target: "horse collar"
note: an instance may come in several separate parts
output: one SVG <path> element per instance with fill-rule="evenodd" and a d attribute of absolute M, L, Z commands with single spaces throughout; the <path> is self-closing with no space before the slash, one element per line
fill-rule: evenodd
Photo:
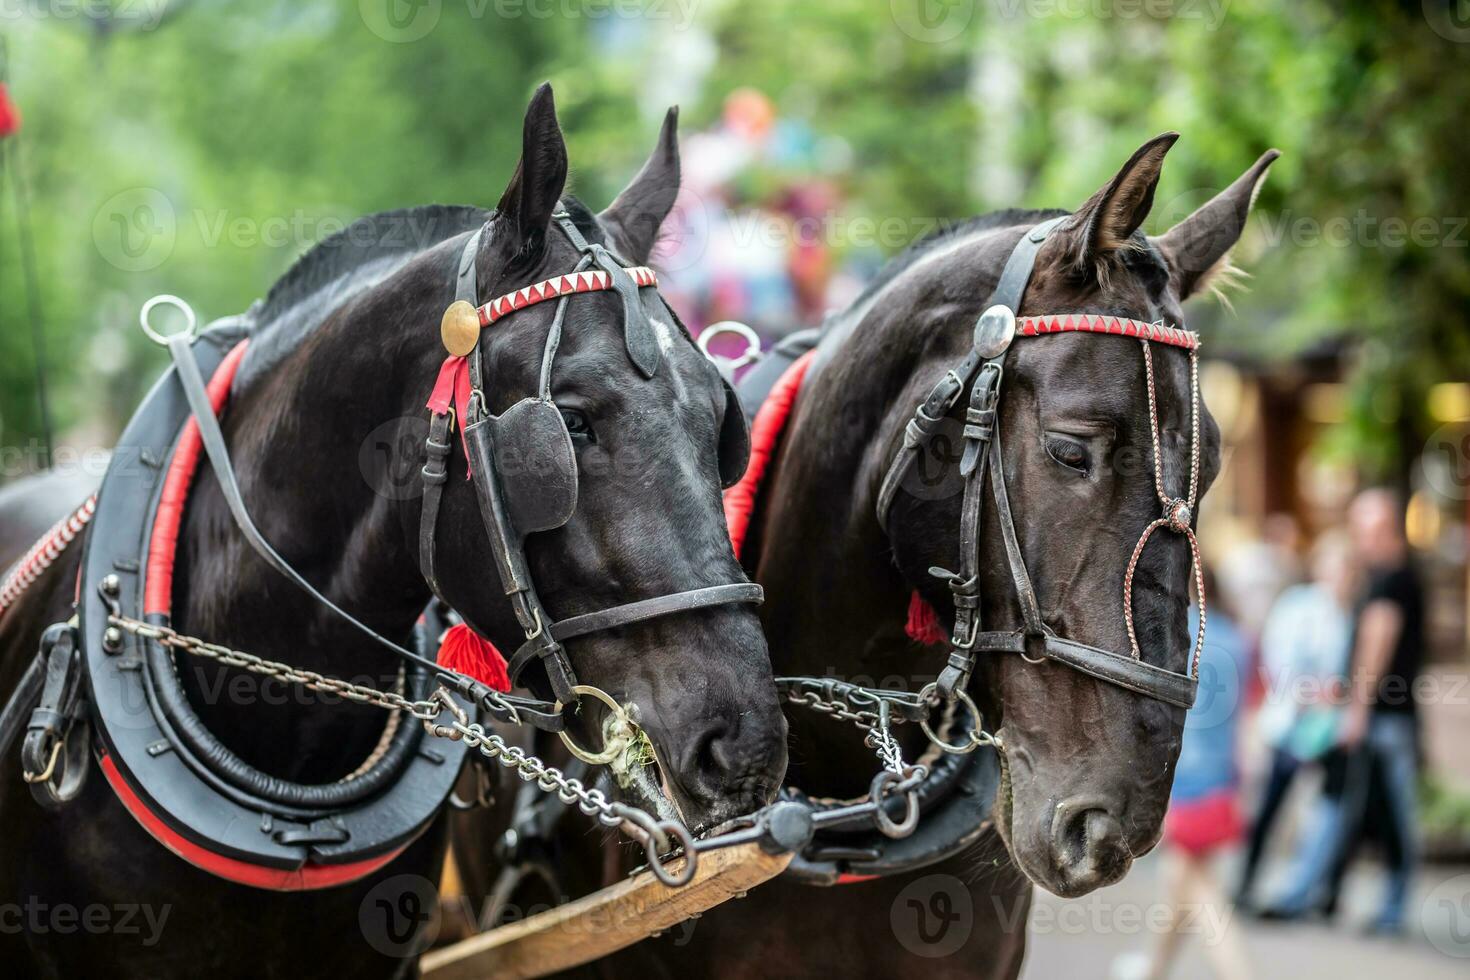
<path fill-rule="evenodd" d="M 283 890 L 320 889 L 363 877 L 390 861 L 428 826 L 448 798 L 467 748 L 460 742 L 438 741 L 428 746 L 422 724 L 403 719 L 387 728 L 371 763 L 341 782 L 321 786 L 295 784 L 257 771 L 216 740 L 193 710 L 181 686 L 172 652 L 154 639 L 127 635 L 109 624 L 114 613 L 166 627 L 170 616 L 173 564 L 180 519 L 201 453 L 201 439 L 182 388 L 171 371 L 156 384 L 126 427 L 99 491 L 82 567 L 76 635 L 101 771 L 124 806 L 155 839 L 189 862 L 219 876 L 256 887 Z M 228 321 L 205 332 L 191 348 L 199 369 L 213 376 L 208 393 L 218 409 L 248 340 L 243 326 Z M 411 663 L 400 676 L 406 698 L 424 698 L 436 683 L 432 671 Z M 420 627 L 420 644 L 436 633 L 430 622 Z"/>

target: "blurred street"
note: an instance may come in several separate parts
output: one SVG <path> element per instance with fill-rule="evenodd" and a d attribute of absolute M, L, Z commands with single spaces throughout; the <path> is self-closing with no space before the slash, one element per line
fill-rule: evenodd
<path fill-rule="evenodd" d="M 1464 929 L 1470 922 L 1470 874 L 1462 869 L 1423 868 L 1409 906 L 1423 913 L 1410 916 L 1410 933 L 1400 939 L 1363 936 L 1358 925 L 1370 917 L 1377 901 L 1382 874 L 1375 868 L 1367 868 L 1349 877 L 1336 929 L 1320 924 L 1286 926 L 1231 917 L 1229 927 L 1241 929 L 1255 977 L 1297 980 L 1344 980 L 1363 977 L 1464 978 L 1470 971 L 1470 936 Z M 1148 922 L 1150 907 L 1160 901 L 1159 860 L 1153 855 L 1138 863 L 1124 882 L 1070 902 L 1038 890 L 1033 907 L 1031 932 L 1022 980 L 1106 978 L 1116 958 L 1142 950 L 1152 935 L 1137 921 Z M 1192 935 L 1185 943 L 1172 975 L 1181 979 L 1210 975 L 1200 935 Z M 1268 868 L 1263 880 L 1267 892 L 1276 884 L 1283 869 L 1278 861 Z"/>

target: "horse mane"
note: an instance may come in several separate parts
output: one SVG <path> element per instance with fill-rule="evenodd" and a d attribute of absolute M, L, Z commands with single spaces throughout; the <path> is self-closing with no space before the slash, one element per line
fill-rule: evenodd
<path fill-rule="evenodd" d="M 493 211 L 475 206 L 434 204 L 368 214 L 319 242 L 302 254 L 246 315 L 252 324 L 251 346 L 236 381 L 237 390 L 263 375 L 292 351 L 341 304 L 353 296 L 382 282 L 419 254 L 458 235 L 475 230 L 492 217 Z M 574 223 L 590 241 L 603 241 L 603 234 L 591 210 L 570 195 L 563 200 Z"/>
<path fill-rule="evenodd" d="M 847 309 L 858 309 L 895 279 L 934 250 L 945 246 L 957 239 L 985 231 L 1025 224 L 1031 225 L 1068 213 L 1060 209 L 1029 209 L 1007 208 L 944 224 L 912 243 L 884 264 Z"/>

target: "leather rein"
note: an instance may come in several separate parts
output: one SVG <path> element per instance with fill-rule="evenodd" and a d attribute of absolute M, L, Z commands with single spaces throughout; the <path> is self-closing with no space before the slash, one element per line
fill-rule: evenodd
<path fill-rule="evenodd" d="M 929 573 L 947 582 L 953 598 L 954 620 L 948 660 L 936 683 L 937 693 L 949 700 L 964 696 L 980 653 L 1016 653 L 1031 659 L 1031 652 L 1135 693 L 1186 709 L 1195 703 L 1199 661 L 1205 630 L 1205 601 L 1199 550 L 1192 526 L 1198 493 L 1200 469 L 1198 335 L 1185 330 L 1113 316 L 1086 314 L 1020 317 L 1016 315 L 1042 245 L 1068 214 L 1040 223 L 1026 232 L 1010 255 L 986 309 L 976 323 L 971 351 L 930 391 L 907 424 L 900 447 L 881 484 L 877 502 L 877 520 L 890 536 L 888 514 L 908 475 L 942 423 L 968 389 L 960 473 L 965 481 L 961 509 L 959 570 L 931 568 Z M 1044 620 L 1019 543 L 1006 485 L 1003 450 L 997 420 L 1006 356 L 1015 338 L 1044 336 L 1062 331 L 1136 337 L 1141 343 L 1146 370 L 1155 490 L 1164 513 L 1145 528 L 1131 555 L 1121 591 L 1131 650 L 1126 655 L 1058 636 Z M 1132 612 L 1132 587 L 1135 569 L 1147 542 L 1160 527 L 1186 536 L 1201 614 L 1190 673 L 1182 674 L 1142 661 Z M 1189 483 L 1182 496 L 1169 496 L 1163 484 L 1156 391 L 1150 343 L 1180 347 L 1190 353 L 1191 441 Z M 980 624 L 981 543 L 984 485 L 989 480 L 1010 573 L 1024 624 L 1016 631 L 984 631 Z"/>

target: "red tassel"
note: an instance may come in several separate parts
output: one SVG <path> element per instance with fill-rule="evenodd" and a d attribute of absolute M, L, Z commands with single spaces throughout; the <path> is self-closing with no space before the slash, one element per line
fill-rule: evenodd
<path fill-rule="evenodd" d="M 911 596 L 905 629 L 908 636 L 916 642 L 927 645 L 935 645 L 947 642 L 948 636 L 940 624 L 935 610 L 932 605 L 922 598 L 918 592 L 914 591 Z"/>
<path fill-rule="evenodd" d="M 0 82 L 0 138 L 10 136 L 19 130 L 21 122 L 19 110 L 10 99 L 5 85 Z"/>
<path fill-rule="evenodd" d="M 508 692 L 511 688 L 507 662 L 494 645 L 479 635 L 462 622 L 450 628 L 443 636 L 437 658 L 438 664 L 447 669 L 467 675 L 500 692 Z"/>

